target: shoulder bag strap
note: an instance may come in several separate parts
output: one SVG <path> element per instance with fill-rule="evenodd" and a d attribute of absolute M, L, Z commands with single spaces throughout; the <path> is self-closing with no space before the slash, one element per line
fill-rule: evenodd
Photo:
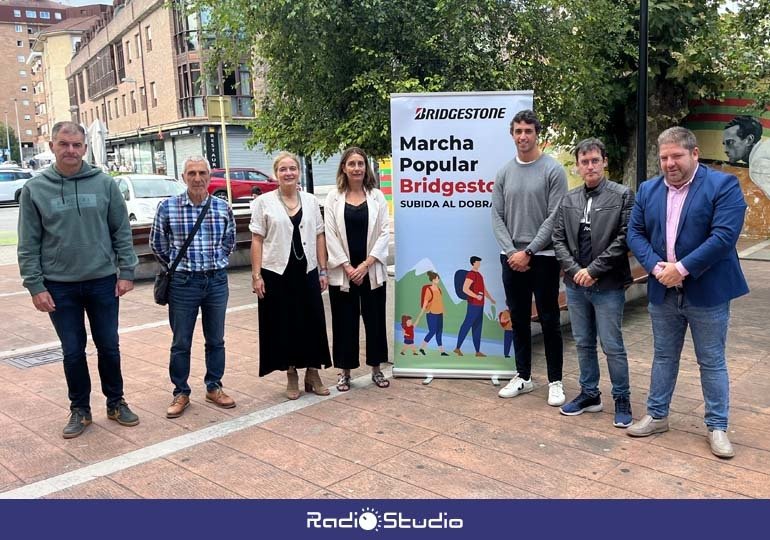
<path fill-rule="evenodd" d="M 189 246 L 200 227 L 205 216 L 209 209 L 213 195 L 210 195 L 208 200 L 200 213 L 194 226 L 169 269 L 169 273 L 173 273 L 185 254 Z"/>

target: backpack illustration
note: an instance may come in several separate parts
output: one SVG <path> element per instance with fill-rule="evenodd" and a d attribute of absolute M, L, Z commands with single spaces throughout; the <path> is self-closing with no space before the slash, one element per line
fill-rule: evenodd
<path fill-rule="evenodd" d="M 467 277 L 468 271 L 464 269 L 460 269 L 455 272 L 454 277 L 454 286 L 456 295 L 462 300 L 467 300 L 467 294 L 463 291 L 464 283 Z"/>
<path fill-rule="evenodd" d="M 420 305 L 421 309 L 425 304 L 425 301 L 426 295 L 430 293 L 430 301 L 432 301 L 433 297 L 433 293 L 429 290 L 431 286 L 431 284 L 427 284 L 422 287 L 421 292 L 420 301 Z"/>

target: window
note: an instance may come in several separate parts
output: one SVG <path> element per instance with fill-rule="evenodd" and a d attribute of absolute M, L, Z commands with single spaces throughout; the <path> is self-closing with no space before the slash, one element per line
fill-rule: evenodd
<path fill-rule="evenodd" d="M 46 11 L 41 11 L 40 14 L 40 18 L 43 19 L 50 19 L 50 12 Z"/>
<path fill-rule="evenodd" d="M 25 13 L 26 17 L 29 18 L 37 18 L 37 12 L 33 10 L 26 10 Z"/>
<path fill-rule="evenodd" d="M 118 100 L 117 96 L 114 100 L 114 106 L 115 118 L 119 118 Z"/>
<path fill-rule="evenodd" d="M 23 40 L 18 40 L 16 41 L 17 47 L 23 47 L 24 45 L 24 44 Z"/>
<path fill-rule="evenodd" d="M 122 96 L 122 110 L 124 117 L 127 113 L 127 107 L 126 96 L 124 93 Z"/>
<path fill-rule="evenodd" d="M 62 13 L 60 12 L 54 12 L 54 18 L 57 20 L 61 20 L 62 18 Z"/>
<path fill-rule="evenodd" d="M 125 53 L 127 62 L 130 63 L 132 62 L 131 47 L 131 42 L 126 40 L 125 45 Z"/>
<path fill-rule="evenodd" d="M 25 115 L 24 116 L 24 120 L 28 121 L 31 120 L 31 115 L 27 114 Z"/>
<path fill-rule="evenodd" d="M 28 92 L 28 86 L 24 85 L 25 86 L 21 86 L 20 90 L 22 91 L 20 92 L 26 92 L 24 93 Z"/>
<path fill-rule="evenodd" d="M 147 106 L 147 99 L 145 87 L 144 86 L 139 88 L 140 94 L 140 102 L 141 110 L 146 110 Z"/>
<path fill-rule="evenodd" d="M 15 9 L 13 11 L 13 16 L 16 18 L 20 18 L 21 16 L 21 10 Z"/>
<path fill-rule="evenodd" d="M 157 99 L 156 84 L 155 82 L 151 82 L 150 85 L 150 94 L 152 102 L 152 107 L 157 107 L 158 101 Z"/>
<path fill-rule="evenodd" d="M 33 133 L 31 129 L 26 129 L 25 132 L 26 135 L 31 136 Z"/>
<path fill-rule="evenodd" d="M 145 34 L 146 48 L 147 52 L 152 51 L 152 37 L 151 28 L 149 25 L 145 27 Z"/>
<path fill-rule="evenodd" d="M 131 107 L 131 111 L 132 113 L 136 113 L 137 112 L 135 95 L 135 91 L 131 91 L 130 94 Z"/>
<path fill-rule="evenodd" d="M 27 71 L 25 70 L 21 70 L 20 69 L 19 74 L 22 77 L 26 77 L 27 75 Z"/>
<path fill-rule="evenodd" d="M 26 61 L 26 57 L 23 55 L 17 55 L 17 59 L 18 63 L 25 63 Z"/>
<path fill-rule="evenodd" d="M 21 25 L 15 25 L 14 28 L 15 28 L 15 32 L 19 33 L 23 32 L 23 26 Z"/>
<path fill-rule="evenodd" d="M 123 49 L 123 43 L 119 42 L 114 45 L 114 50 L 113 52 L 117 69 L 117 80 L 122 81 L 125 77 L 125 65 Z"/>
<path fill-rule="evenodd" d="M 134 37 L 136 54 L 137 58 L 141 58 L 142 56 L 141 39 L 140 33 L 136 33 Z"/>
<path fill-rule="evenodd" d="M 30 104 L 29 100 L 25 100 L 27 99 L 23 100 L 22 101 L 22 105 L 25 106 L 29 106 Z"/>

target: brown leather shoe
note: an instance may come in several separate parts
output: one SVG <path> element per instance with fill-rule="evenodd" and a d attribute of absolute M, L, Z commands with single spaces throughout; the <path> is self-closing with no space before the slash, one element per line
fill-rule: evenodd
<path fill-rule="evenodd" d="M 189 396 L 182 394 L 177 394 L 170 405 L 167 409 L 166 416 L 168 418 L 177 418 L 181 416 L 186 408 L 189 406 L 190 402 Z"/>
<path fill-rule="evenodd" d="M 457 348 L 452 351 L 458 356 L 463 356 L 463 352 L 458 348 Z"/>
<path fill-rule="evenodd" d="M 205 396 L 205 400 L 218 406 L 219 407 L 228 409 L 236 406 L 235 401 L 224 392 L 221 387 L 219 387 L 212 391 L 208 391 Z"/>
<path fill-rule="evenodd" d="M 484 357 L 488 356 L 484 353 L 479 351 L 480 352 L 476 352 L 475 355 L 477 357 Z"/>

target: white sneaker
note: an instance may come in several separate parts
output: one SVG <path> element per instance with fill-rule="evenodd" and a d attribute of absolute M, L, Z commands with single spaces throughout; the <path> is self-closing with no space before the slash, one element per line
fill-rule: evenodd
<path fill-rule="evenodd" d="M 558 407 L 564 404 L 566 399 L 564 394 L 562 381 L 556 381 L 549 383 L 549 389 L 548 404 L 551 406 Z"/>
<path fill-rule="evenodd" d="M 534 385 L 531 380 L 525 380 L 518 376 L 513 377 L 507 385 L 498 392 L 498 396 L 502 398 L 511 398 L 524 393 L 528 393 L 534 390 Z"/>

